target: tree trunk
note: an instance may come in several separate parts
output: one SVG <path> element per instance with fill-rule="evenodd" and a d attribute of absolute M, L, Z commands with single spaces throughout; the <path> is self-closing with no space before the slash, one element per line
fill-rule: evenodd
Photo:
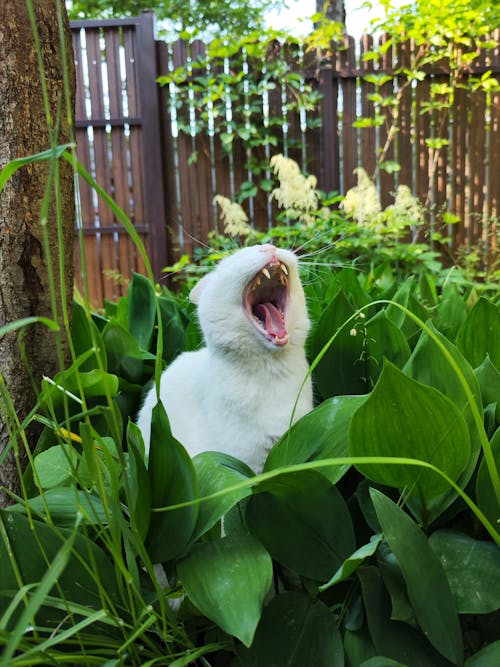
<path fill-rule="evenodd" d="M 324 13 L 331 20 L 345 25 L 346 13 L 344 0 L 316 0 L 316 11 L 319 13 Z"/>
<path fill-rule="evenodd" d="M 53 318 L 40 214 L 42 201 L 48 180 L 49 162 L 25 166 L 13 175 L 0 194 L 0 326 L 33 315 Z M 14 158 L 27 156 L 50 148 L 50 140 L 37 61 L 37 55 L 25 0 L 0 0 L 0 169 Z M 37 324 L 25 330 L 22 337 L 12 333 L 0 339 L 0 371 L 18 417 L 22 421 L 36 402 L 36 388 L 44 374 L 52 376 L 58 371 L 58 358 L 66 355 L 64 342 L 45 327 Z M 63 0 L 33 0 L 52 119 L 55 127 L 60 117 L 60 135 L 57 140 L 58 144 L 66 143 L 68 139 L 62 63 L 56 4 L 61 3 L 65 23 L 66 49 L 72 104 L 74 100 L 74 61 L 71 46 L 71 36 Z M 62 205 L 65 294 L 57 294 L 59 319 L 62 300 L 70 304 L 73 286 L 73 256 L 74 197 L 72 172 L 68 165 L 60 161 L 60 176 Z M 20 488 L 18 465 L 24 466 L 23 447 L 18 438 L 20 458 L 16 463 L 15 448 L 9 446 L 11 421 L 0 393 L 0 462 L 0 507 L 9 502 L 8 490 L 18 493 Z M 48 216 L 47 229 L 51 254 L 50 260 L 57 287 L 59 283 L 59 255 L 54 197 L 52 197 Z M 37 433 L 28 431 L 29 445 L 33 446 Z"/>

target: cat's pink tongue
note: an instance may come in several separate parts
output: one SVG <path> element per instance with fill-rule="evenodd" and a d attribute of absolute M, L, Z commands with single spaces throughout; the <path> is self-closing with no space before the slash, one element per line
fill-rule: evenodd
<path fill-rule="evenodd" d="M 288 333 L 284 323 L 283 317 L 279 310 L 270 302 L 256 304 L 254 309 L 259 318 L 263 321 L 265 330 L 275 338 L 282 339 L 286 342 L 286 338 Z"/>

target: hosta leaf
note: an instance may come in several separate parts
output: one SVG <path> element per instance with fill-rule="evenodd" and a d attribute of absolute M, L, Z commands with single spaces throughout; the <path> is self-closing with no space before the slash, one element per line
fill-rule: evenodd
<path fill-rule="evenodd" d="M 148 351 L 151 340 L 156 316 L 156 296 L 150 280 L 146 276 L 138 274 L 134 272 L 132 280 L 128 288 L 128 304 L 129 310 L 128 315 L 129 329 L 130 333 L 137 342 L 140 349 Z"/>
<path fill-rule="evenodd" d="M 477 653 L 466 660 L 465 667 L 491 667 L 494 665 L 500 664 L 500 639 L 484 647 Z"/>
<path fill-rule="evenodd" d="M 344 667 L 344 654 L 342 641 L 334 615 L 327 606 L 320 601 L 312 601 L 309 596 L 301 592 L 288 592 L 275 597 L 265 608 L 251 648 L 238 651 L 239 663 L 244 667 L 302 667 L 309 665 L 316 667 Z"/>
<path fill-rule="evenodd" d="M 369 558 L 375 553 L 382 540 L 382 535 L 377 535 L 372 537 L 369 543 L 364 545 L 358 549 L 348 558 L 343 562 L 341 566 L 330 580 L 326 583 L 320 586 L 320 590 L 324 590 L 348 578 Z"/>
<path fill-rule="evenodd" d="M 366 401 L 366 396 L 338 396 L 326 400 L 312 411 L 300 419 L 278 442 L 271 450 L 264 466 L 264 471 L 272 470 L 283 466 L 315 460 L 348 456 L 348 441 L 349 425 L 353 414 Z M 336 483 L 345 473 L 349 469 L 350 465 L 327 467 L 320 470 L 332 483 Z"/>
<path fill-rule="evenodd" d="M 130 420 L 127 427 L 127 440 L 128 448 L 127 473 L 129 484 L 129 509 L 132 520 L 135 524 L 142 539 L 146 537 L 148 531 L 151 515 L 151 488 L 148 473 L 144 461 L 144 445 L 141 432 L 138 426 Z"/>
<path fill-rule="evenodd" d="M 500 425 L 500 371 L 492 363 L 488 355 L 480 366 L 474 370 L 480 387 L 484 406 L 491 404 L 495 404 L 495 415 L 496 423 Z"/>
<path fill-rule="evenodd" d="M 360 580 L 366 616 L 371 638 L 378 655 L 382 655 L 401 663 L 406 667 L 450 667 L 449 661 L 444 658 L 429 644 L 424 635 L 405 623 L 390 620 L 390 602 L 383 584 L 379 570 L 374 566 L 367 566 L 359 569 L 358 576 Z"/>
<path fill-rule="evenodd" d="M 454 283 L 449 283 L 443 289 L 440 306 L 436 317 L 434 323 L 437 329 L 450 340 L 455 340 L 457 333 L 465 319 L 467 314 L 467 309 L 465 301 Z"/>
<path fill-rule="evenodd" d="M 73 305 L 72 334 L 71 332 L 75 356 L 78 357 L 96 345 L 95 353 L 79 367 L 81 371 L 89 371 L 95 368 L 101 368 L 101 370 L 107 370 L 107 360 L 105 348 L 101 335 L 95 323 L 91 318 L 87 317 L 86 311 L 78 303 L 74 302 Z"/>
<path fill-rule="evenodd" d="M 500 308 L 482 296 L 474 305 L 458 332 L 457 345 L 472 366 L 476 368 L 482 364 L 488 354 L 495 368 L 500 369 Z"/>
<path fill-rule="evenodd" d="M 410 349 L 406 339 L 402 332 L 392 321 L 388 319 L 384 311 L 380 311 L 366 323 L 366 332 L 367 340 L 365 353 L 366 357 L 367 376 L 373 384 L 376 382 L 382 370 L 384 357 L 396 365 L 397 367 L 402 368 L 410 356 Z"/>
<path fill-rule="evenodd" d="M 72 445 L 63 444 L 56 445 L 37 455 L 34 460 L 35 480 L 41 489 L 48 489 L 62 485 L 74 476 L 79 457 Z"/>
<path fill-rule="evenodd" d="M 275 560 L 298 573 L 316 581 L 327 581 L 355 549 L 353 526 L 347 505 L 338 490 L 322 475 L 315 471 L 303 471 L 299 473 L 284 474 L 260 485 L 255 489 L 256 493 L 249 501 L 246 516 L 249 529 L 266 547 Z"/>
<path fill-rule="evenodd" d="M 312 356 L 316 357 L 335 333 L 339 331 L 337 336 L 314 371 L 314 382 L 317 389 L 325 399 L 331 396 L 347 394 L 362 394 L 367 392 L 367 384 L 362 377 L 363 373 L 359 363 L 363 350 L 363 340 L 361 335 L 350 335 L 350 326 L 343 326 L 355 310 L 341 291 L 330 303 L 323 312 L 312 334 L 311 351 Z"/>
<path fill-rule="evenodd" d="M 433 533 L 429 539 L 429 544 L 440 561 L 445 572 L 459 613 L 470 614 L 484 614 L 500 609 L 500 547 L 490 542 L 476 540 L 464 534 L 441 530 Z"/>
<path fill-rule="evenodd" d="M 253 472 L 247 465 L 235 458 L 226 454 L 217 452 L 203 452 L 192 458 L 199 482 L 199 494 L 201 498 L 225 489 L 254 476 Z M 194 541 L 208 530 L 235 505 L 241 500 L 251 494 L 251 488 L 247 487 L 236 491 L 229 492 L 216 498 L 200 503 L 197 520 L 192 539 Z"/>
<path fill-rule="evenodd" d="M 470 439 L 465 421 L 451 401 L 438 391 L 410 379 L 389 362 L 385 362 L 384 368 L 377 384 L 369 397 L 352 418 L 349 437 L 351 456 L 406 457 L 429 462 L 455 480 L 464 469 L 470 457 Z M 358 469 L 369 478 L 380 483 L 399 488 L 405 486 L 427 500 L 449 489 L 447 482 L 434 472 L 411 466 L 390 465 L 380 460 L 380 463 L 357 465 Z"/>
<path fill-rule="evenodd" d="M 485 458 L 483 457 L 480 464 L 476 481 L 476 499 L 480 508 L 493 525 L 498 525 L 500 517 L 500 508 Z M 500 426 L 492 437 L 490 444 L 493 457 L 497 470 L 500 471 Z"/>
<path fill-rule="evenodd" d="M 272 582 L 272 562 L 270 556 L 261 544 L 251 536 L 239 535 L 193 545 L 189 555 L 177 564 L 177 571 L 188 596 L 204 615 L 216 623 L 226 632 L 238 638 L 247 646 L 251 644 L 261 613 L 264 600 Z"/>
<path fill-rule="evenodd" d="M 28 507 L 35 517 L 41 517 L 48 521 L 50 519 L 56 525 L 64 527 L 71 527 L 75 525 L 78 513 L 82 513 L 84 522 L 91 524 L 108 524 L 108 517 L 104 507 L 99 497 L 94 494 L 69 486 L 55 488 L 45 491 L 42 495 L 31 498 L 22 503 L 18 503 L 9 507 L 9 511 L 26 513 Z"/>
<path fill-rule="evenodd" d="M 459 486 L 464 489 L 475 469 L 481 448 L 480 436 L 472 408 L 475 402 L 476 413 L 482 414 L 482 402 L 480 389 L 473 369 L 457 348 L 429 323 L 428 326 L 431 332 L 439 341 L 434 340 L 429 333 L 424 332 L 421 336 L 404 371 L 417 381 L 436 388 L 445 396 L 449 398 L 464 418 L 468 428 L 471 446 L 471 454 L 466 467 L 458 480 Z M 424 512 L 426 522 L 430 523 L 434 519 L 456 498 L 456 492 L 452 489 L 448 489 L 443 496 L 430 501 Z M 465 389 L 458 375 L 452 367 L 440 345 L 444 347 L 458 368 L 469 389 Z M 412 498 L 412 508 L 417 509 L 414 505 Z"/>
<path fill-rule="evenodd" d="M 198 483 L 192 460 L 184 448 L 172 435 L 169 422 L 163 405 L 160 401 L 154 408 L 152 413 L 151 436 L 148 466 L 148 471 L 151 488 L 151 504 L 153 509 L 146 544 L 149 555 L 153 562 L 163 562 L 180 556 L 187 547 L 194 529 L 198 513 L 198 506 L 194 505 L 168 511 L 154 511 L 162 508 L 193 500 L 198 497 Z"/>
<path fill-rule="evenodd" d="M 435 648 L 454 664 L 461 664 L 463 660 L 463 652 L 462 635 L 455 602 L 443 568 L 438 558 L 432 550 L 424 534 L 405 512 L 379 491 L 372 489 L 371 494 L 375 509 L 385 537 L 399 564 L 408 589 L 408 595 L 413 607 L 418 622 L 424 633 Z"/>
<path fill-rule="evenodd" d="M 40 582 L 47 569 L 47 563 L 51 562 L 63 545 L 72 536 L 72 531 L 64 528 L 55 528 L 39 521 L 34 521 L 19 513 L 6 510 L 0 512 L 1 533 L 0 542 L 0 591 L 18 591 L 19 584 L 15 571 L 16 567 L 23 582 Z M 120 604 L 120 596 L 116 582 L 114 564 L 110 562 L 103 551 L 91 540 L 77 533 L 71 554 L 63 572 L 54 583 L 53 595 L 58 597 L 62 595 L 70 602 L 78 602 L 98 609 L 102 608 L 102 594 L 112 600 L 114 604 Z M 43 625 L 61 621 L 59 617 L 48 611 L 43 617 Z M 0 596 L 0 614 L 10 601 L 11 597 Z"/>

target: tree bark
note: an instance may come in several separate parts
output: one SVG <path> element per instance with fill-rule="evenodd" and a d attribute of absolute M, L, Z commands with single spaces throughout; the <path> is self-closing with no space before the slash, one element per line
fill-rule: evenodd
<path fill-rule="evenodd" d="M 41 220 L 41 206 L 48 180 L 49 162 L 24 166 L 12 176 L 0 194 L 0 326 L 33 315 L 53 318 Z M 34 39 L 25 0 L 0 0 L 0 169 L 15 158 L 28 156 L 51 148 L 48 123 L 46 118 Z M 67 353 L 64 341 L 59 343 L 55 333 L 38 324 L 25 330 L 22 336 L 10 334 L 0 339 L 0 371 L 18 417 L 22 421 L 36 403 L 36 389 L 43 375 L 53 376 L 58 371 L 58 358 Z M 65 22 L 66 58 L 68 64 L 72 106 L 74 102 L 74 61 L 71 45 L 71 35 L 63 0 L 33 0 L 52 119 L 54 128 L 60 121 L 60 135 L 57 139 L 58 144 L 66 143 L 69 139 L 57 12 L 57 3 L 61 4 Z M 70 303 L 73 286 L 73 256 L 74 198 L 72 171 L 65 162 L 60 161 L 60 176 L 64 243 L 65 291 L 57 296 L 59 319 L 62 299 Z M 8 411 L 0 396 L 0 476 L 0 507 L 9 502 L 8 490 L 18 493 L 20 488 L 18 465 L 23 466 L 23 447 L 19 439 L 20 460 L 16 462 L 15 449 L 10 441 Z M 59 253 L 54 196 L 52 195 L 47 225 L 52 268 L 59 293 Z M 35 444 L 36 432 L 27 430 L 30 448 Z"/>

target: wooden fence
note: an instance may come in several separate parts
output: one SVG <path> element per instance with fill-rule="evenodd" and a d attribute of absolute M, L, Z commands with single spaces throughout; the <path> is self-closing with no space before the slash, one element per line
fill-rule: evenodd
<path fill-rule="evenodd" d="M 251 176 L 245 166 L 251 150 L 243 141 L 234 140 L 228 153 L 215 133 L 190 134 L 177 131 L 176 116 L 189 116 L 194 127 L 202 111 L 194 96 L 188 109 L 175 104 L 175 89 L 157 86 L 154 80 L 204 53 L 204 45 L 198 41 L 190 45 L 180 41 L 170 45 L 153 39 L 153 15 L 146 11 L 139 19 L 72 22 L 78 77 L 77 127 L 79 157 L 99 182 L 130 215 L 149 252 L 156 276 L 160 278 L 162 267 L 206 241 L 209 231 L 217 227 L 217 214 L 212 200 L 216 193 L 232 197 Z M 355 184 L 354 169 L 359 166 L 374 174 L 377 155 L 386 142 L 391 123 L 391 109 L 385 109 L 386 123 L 379 127 L 354 123 L 361 118 L 373 118 L 377 110 L 369 97 L 375 86 L 363 78 L 368 72 L 386 73 L 392 77 L 383 84 L 382 95 L 400 95 L 397 117 L 397 131 L 385 158 L 400 163 L 400 172 L 377 174 L 377 182 L 383 207 L 392 202 L 392 195 L 398 184 L 406 184 L 432 211 L 432 219 L 445 209 L 461 217 L 459 223 L 450 227 L 454 248 L 466 242 L 487 244 L 500 210 L 500 94 L 457 89 L 452 107 L 423 114 L 433 84 L 448 80 L 444 67 L 429 71 L 423 81 L 405 86 L 394 72 L 409 54 L 409 48 L 387 53 L 380 70 L 370 61 L 363 61 L 362 54 L 372 49 L 372 38 L 364 36 L 358 45 L 350 37 L 328 62 L 310 63 L 301 74 L 321 92 L 322 102 L 316 113 L 321 121 L 320 127 L 307 129 L 303 114 L 290 113 L 285 105 L 281 112 L 288 121 L 272 153 L 287 152 L 309 173 L 317 175 L 320 189 L 342 193 Z M 96 305 L 123 292 L 131 271 L 144 269 L 135 249 L 110 212 L 87 186 L 81 185 L 82 218 L 91 298 Z M 244 203 L 254 226 L 268 228 L 276 212 L 265 193 L 260 192 Z M 482 53 L 470 69 L 475 76 L 489 70 L 500 74 L 500 47 Z M 439 150 L 428 146 L 429 137 L 447 140 Z M 272 104 L 282 103 L 279 94 Z"/>

